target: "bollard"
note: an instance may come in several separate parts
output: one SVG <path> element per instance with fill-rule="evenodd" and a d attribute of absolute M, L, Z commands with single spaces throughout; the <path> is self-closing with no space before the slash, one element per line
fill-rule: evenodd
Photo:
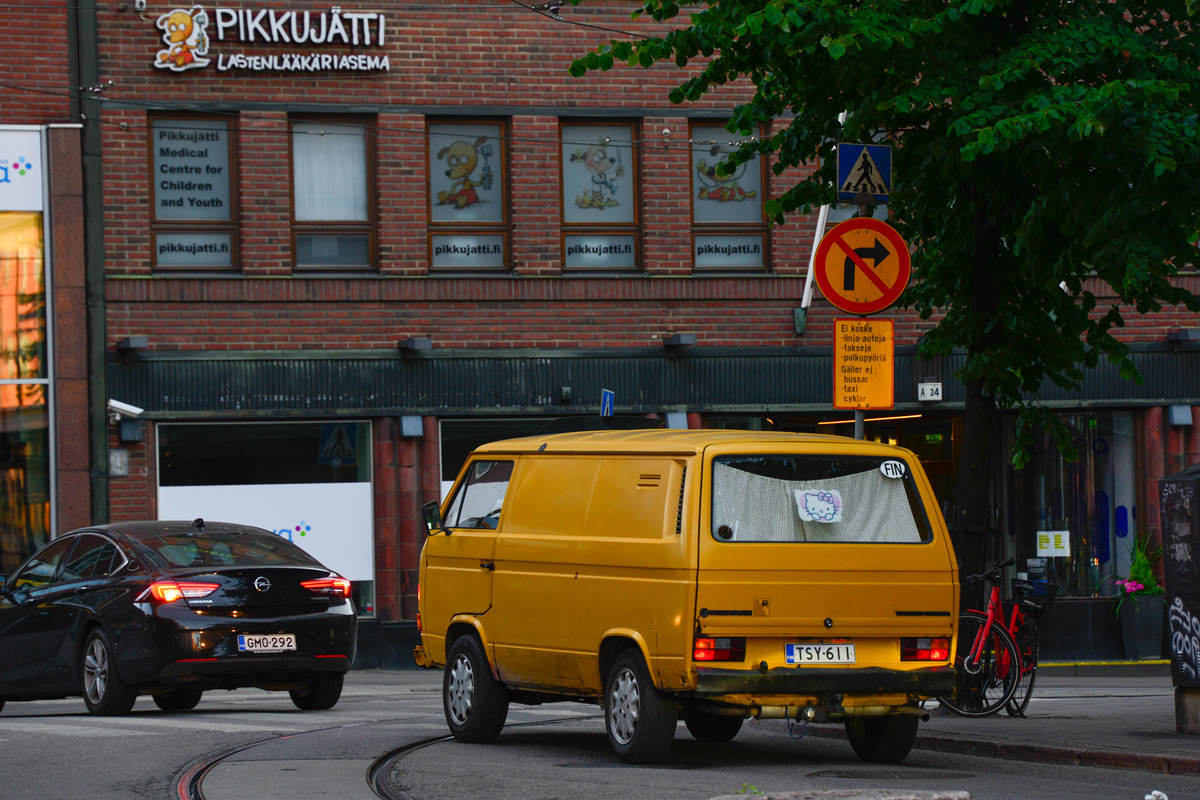
<path fill-rule="evenodd" d="M 1159 481 L 1165 582 L 1173 683 L 1175 688 L 1176 732 L 1200 735 L 1200 465 L 1195 465 Z"/>

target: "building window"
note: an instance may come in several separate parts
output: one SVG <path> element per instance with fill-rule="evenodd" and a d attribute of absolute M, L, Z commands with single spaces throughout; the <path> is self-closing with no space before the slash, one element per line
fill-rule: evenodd
<path fill-rule="evenodd" d="M 1113 578 L 1129 574 L 1131 541 L 1145 531 L 1139 527 L 1135 486 L 1133 414 L 1127 411 L 1101 411 L 1093 413 L 1068 413 L 1061 416 L 1073 439 L 1080 457 L 1074 461 L 1066 461 L 1049 433 L 1033 443 L 1030 461 L 1020 471 L 1009 466 L 1005 472 L 1006 523 L 1010 548 L 1004 553 L 1016 558 L 1015 572 L 1032 580 L 1046 580 L 1059 585 L 1059 597 L 1111 596 L 1118 591 Z M 1015 420 L 1011 417 L 1004 420 L 1004 453 L 1010 453 L 1015 439 Z"/>
<path fill-rule="evenodd" d="M 429 228 L 430 265 L 432 270 L 503 270 L 508 265 L 508 211 L 504 146 L 506 130 L 501 122 L 443 122 L 431 121 L 428 125 Z"/>
<path fill-rule="evenodd" d="M 764 212 L 765 180 L 763 159 L 758 157 L 738 166 L 729 174 L 720 174 L 718 167 L 747 139 L 730 133 L 722 125 L 693 125 L 691 129 L 692 149 L 691 185 L 694 265 L 697 270 L 761 270 L 767 267 L 767 231 Z"/>
<path fill-rule="evenodd" d="M 562 214 L 564 269 L 627 270 L 637 268 L 639 251 L 636 153 L 634 146 L 634 124 L 565 124 L 561 126 Z"/>
<path fill-rule="evenodd" d="M 228 270 L 236 266 L 237 234 L 232 149 L 230 120 L 198 117 L 155 117 L 150 119 L 152 230 L 155 269 Z"/>
<path fill-rule="evenodd" d="M 158 513 L 160 519 L 193 519 L 197 509 L 220 509 L 225 518 L 267 529 L 293 542 L 326 566 L 352 581 L 356 609 L 363 615 L 374 614 L 374 516 L 370 421 L 340 421 L 326 422 L 262 423 L 175 423 L 158 425 Z"/>
<path fill-rule="evenodd" d="M 346 119 L 331 120 L 292 119 L 291 124 L 294 260 L 296 269 L 319 270 L 370 269 L 374 264 L 374 232 L 373 137 L 371 127 L 365 122 Z"/>
<path fill-rule="evenodd" d="M 49 434 L 50 385 L 48 378 L 48 366 L 43 214 L 39 211 L 0 211 L 0 483 L 0 574 L 11 574 L 27 556 L 51 538 L 50 484 L 53 466 Z M 35 166 L 36 172 L 27 168 L 24 174 L 34 176 L 40 182 L 43 169 L 38 134 L 6 136 L 0 131 L 0 144 L 5 145 L 5 153 L 18 152 L 26 159 L 19 164 Z M 41 191 L 35 189 L 34 193 L 40 209 Z M 8 160 L 0 156 L 0 166 L 9 166 Z"/>

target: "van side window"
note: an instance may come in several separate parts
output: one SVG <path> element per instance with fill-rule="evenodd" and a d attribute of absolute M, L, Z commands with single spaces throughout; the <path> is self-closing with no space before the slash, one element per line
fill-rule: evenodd
<path fill-rule="evenodd" d="M 512 476 L 514 463 L 510 461 L 478 460 L 470 464 L 466 475 L 448 510 L 445 523 L 452 528 L 480 528 L 495 529 L 498 524 L 508 486 Z"/>
<path fill-rule="evenodd" d="M 712 535 L 719 541 L 736 542 L 915 543 L 932 542 L 932 532 L 910 470 L 903 461 L 883 458 L 817 455 L 757 456 L 720 456 L 713 462 Z"/>

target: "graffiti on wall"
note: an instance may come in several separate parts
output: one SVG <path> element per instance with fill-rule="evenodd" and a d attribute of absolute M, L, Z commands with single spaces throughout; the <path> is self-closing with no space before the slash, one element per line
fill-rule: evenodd
<path fill-rule="evenodd" d="M 1184 605 L 1182 598 L 1176 596 L 1168 612 L 1173 659 L 1185 676 L 1193 680 L 1200 679 L 1200 616 L 1193 615 Z"/>

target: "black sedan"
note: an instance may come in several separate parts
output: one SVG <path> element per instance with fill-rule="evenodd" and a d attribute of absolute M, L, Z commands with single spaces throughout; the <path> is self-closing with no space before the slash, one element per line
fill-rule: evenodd
<path fill-rule="evenodd" d="M 247 687 L 289 691 L 295 706 L 305 710 L 329 709 L 337 703 L 356 647 L 356 621 L 348 580 L 327 569 L 290 541 L 258 527 L 199 520 L 124 522 L 76 530 L 50 541 L 7 579 L 0 575 L 0 710 L 6 702 L 82 695 L 91 714 L 127 714 L 140 694 L 150 694 L 160 709 L 178 711 L 195 708 L 205 690 Z"/>

